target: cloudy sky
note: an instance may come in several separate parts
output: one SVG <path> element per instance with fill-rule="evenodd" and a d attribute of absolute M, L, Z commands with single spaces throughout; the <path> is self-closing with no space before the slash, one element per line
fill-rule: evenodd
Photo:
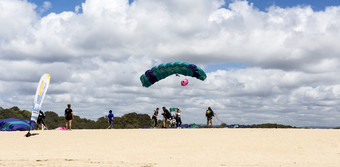
<path fill-rule="evenodd" d="M 340 126 L 340 120 L 340 2 L 303 0 L 291 2 L 276 0 L 269 1 L 193 0 L 70 0 L 53 0 L 49 1 L 33 0 L 0 0 L 0 106 L 6 109 L 16 105 L 21 109 L 31 110 L 38 81 L 43 73 L 51 73 L 51 82 L 42 107 L 43 111 L 51 110 L 62 116 L 67 104 L 71 102 L 75 115 L 95 120 L 107 114 L 110 108 L 118 117 L 130 112 L 151 114 L 156 107 L 180 107 L 183 111 L 183 123 L 206 123 L 205 111 L 208 106 L 212 107 L 221 121 L 228 124 L 244 124 L 277 123 L 298 126 Z M 149 68 L 164 63 L 176 61 L 194 63 L 206 71 L 207 79 L 203 82 L 194 78 L 170 76 L 148 88 L 142 87 L 139 77 Z M 185 87 L 179 86 L 182 78 L 189 78 L 189 84 Z"/>

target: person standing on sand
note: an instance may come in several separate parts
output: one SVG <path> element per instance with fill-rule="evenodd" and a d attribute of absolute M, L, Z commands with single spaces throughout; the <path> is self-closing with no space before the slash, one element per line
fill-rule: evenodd
<path fill-rule="evenodd" d="M 157 121 L 159 109 L 160 108 L 156 108 L 156 110 L 154 110 L 153 114 L 152 119 L 154 122 L 154 127 L 158 126 L 157 125 Z"/>
<path fill-rule="evenodd" d="M 167 120 L 171 118 L 171 114 L 170 114 L 169 110 L 166 109 L 166 107 L 162 107 L 163 111 L 162 116 L 163 114 L 163 128 L 167 128 Z"/>
<path fill-rule="evenodd" d="M 113 126 L 113 119 L 114 115 L 112 114 L 112 110 L 110 110 L 108 115 L 108 119 L 109 127 L 106 129 L 111 129 Z"/>
<path fill-rule="evenodd" d="M 170 122 L 170 127 L 174 128 L 175 126 L 176 128 L 176 121 L 175 116 L 172 116 Z"/>
<path fill-rule="evenodd" d="M 40 110 L 37 121 L 37 129 L 39 129 L 39 126 L 42 124 L 45 128 L 46 126 L 46 125 L 44 121 L 45 117 L 45 114 Z M 42 130 L 45 130 L 43 128 L 42 126 Z"/>
<path fill-rule="evenodd" d="M 180 128 L 182 124 L 181 117 L 181 112 L 183 112 L 179 109 L 177 109 L 176 112 L 176 125 L 177 123 L 176 127 L 179 128 Z"/>
<path fill-rule="evenodd" d="M 209 126 L 209 121 L 211 123 L 211 127 L 213 127 L 212 119 L 215 115 L 215 114 L 209 105 L 208 110 L 206 110 L 207 124 L 207 129 Z"/>
<path fill-rule="evenodd" d="M 64 114 L 66 121 L 66 131 L 68 128 L 69 126 L 69 130 L 71 130 L 72 122 L 72 121 L 74 118 L 73 112 L 71 108 L 71 104 L 67 104 L 68 109 L 67 107 L 65 110 L 65 114 Z"/>

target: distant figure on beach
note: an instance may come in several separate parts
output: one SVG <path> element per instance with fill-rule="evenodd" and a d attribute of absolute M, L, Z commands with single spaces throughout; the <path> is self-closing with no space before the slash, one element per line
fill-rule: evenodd
<path fill-rule="evenodd" d="M 74 118 L 73 112 L 71 108 L 71 104 L 67 104 L 67 108 L 65 110 L 65 114 L 64 114 L 66 121 L 66 131 L 67 129 L 71 130 L 72 122 L 72 121 Z"/>
<path fill-rule="evenodd" d="M 215 115 L 215 114 L 211 108 L 210 105 L 206 111 L 207 123 L 207 129 L 209 126 L 209 121 L 211 123 L 211 127 L 213 127 L 212 119 Z"/>
<path fill-rule="evenodd" d="M 170 127 L 176 127 L 176 121 L 175 116 L 172 116 L 170 122 Z"/>
<path fill-rule="evenodd" d="M 158 119 L 159 108 L 156 108 L 156 110 L 154 110 L 153 114 L 152 119 L 154 122 L 154 127 L 158 126 L 157 125 L 157 117 Z"/>
<path fill-rule="evenodd" d="M 170 114 L 169 110 L 166 109 L 166 107 L 162 107 L 163 111 L 162 116 L 163 114 L 163 128 L 166 128 L 167 126 L 167 120 L 171 118 L 171 114 Z"/>
<path fill-rule="evenodd" d="M 113 126 L 113 119 L 114 115 L 112 114 L 112 110 L 109 110 L 109 113 L 107 117 L 108 117 L 108 119 L 109 127 L 106 129 L 111 129 Z"/>
<path fill-rule="evenodd" d="M 45 128 L 46 126 L 46 125 L 44 121 L 45 117 L 44 113 L 40 110 L 37 121 L 37 129 L 39 129 L 39 126 L 42 124 Z M 43 127 L 42 128 L 43 130 Z"/>
<path fill-rule="evenodd" d="M 179 128 L 180 127 L 182 123 L 181 118 L 181 112 L 183 112 L 179 109 L 177 109 L 176 112 L 176 127 Z"/>

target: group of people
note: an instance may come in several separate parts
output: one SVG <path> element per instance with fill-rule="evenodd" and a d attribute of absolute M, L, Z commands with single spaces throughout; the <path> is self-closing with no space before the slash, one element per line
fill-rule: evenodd
<path fill-rule="evenodd" d="M 163 119 L 163 123 L 162 128 L 164 128 L 168 127 L 167 123 L 169 119 L 170 125 L 170 127 L 181 127 L 182 122 L 181 119 L 181 110 L 177 108 L 175 108 L 175 112 L 173 115 L 166 107 L 162 107 L 163 113 L 162 111 Z M 207 125 L 207 129 L 209 126 L 209 122 L 212 128 L 213 126 L 213 122 L 212 120 L 215 115 L 216 115 L 210 106 L 209 106 L 207 110 L 206 109 Z M 157 127 L 157 121 L 159 110 L 159 108 L 156 108 L 153 113 L 152 119 L 154 123 L 154 127 Z"/>
<path fill-rule="evenodd" d="M 73 112 L 71 108 L 71 104 L 67 104 L 67 108 L 65 109 L 64 118 L 65 116 L 66 125 L 66 129 L 71 130 L 72 125 L 72 121 L 74 118 Z M 39 129 L 39 126 L 43 124 L 42 129 L 44 129 L 44 127 L 47 127 L 45 121 L 44 122 L 45 117 L 46 117 L 44 113 L 40 110 L 37 121 L 37 129 Z"/>
<path fill-rule="evenodd" d="M 168 126 L 168 121 L 170 122 L 169 126 L 172 127 L 181 127 L 182 123 L 181 118 L 181 113 L 182 111 L 178 108 L 172 108 L 170 109 L 174 109 L 174 113 L 171 113 L 166 107 L 162 107 L 163 112 L 161 114 L 163 117 L 163 123 L 162 128 L 167 128 Z M 67 108 L 65 110 L 65 114 L 64 114 L 66 122 L 66 129 L 72 130 L 71 129 L 72 125 L 72 121 L 74 118 L 73 112 L 71 108 L 71 104 L 67 104 Z M 206 111 L 207 123 L 207 129 L 209 126 L 209 122 L 211 125 L 212 128 L 213 126 L 212 118 L 216 115 L 210 106 Z M 38 127 L 41 124 L 45 126 L 46 128 L 46 125 L 44 121 L 45 116 L 43 112 L 41 110 L 38 117 L 37 123 Z M 154 127 L 157 127 L 158 116 L 159 112 L 159 108 L 156 108 L 153 112 L 152 119 L 154 123 Z M 113 116 L 112 110 L 110 110 L 108 116 L 108 121 L 109 125 L 107 129 L 111 129 L 113 126 L 113 120 L 114 114 Z"/>
<path fill-rule="evenodd" d="M 163 112 L 161 114 L 163 117 L 163 123 L 162 128 L 167 128 L 168 126 L 168 120 L 170 123 L 170 127 L 181 127 L 182 123 L 181 118 L 181 110 L 177 108 L 171 108 L 175 111 L 172 113 L 165 107 L 162 107 Z M 159 112 L 159 108 L 156 108 L 153 113 L 152 119 L 154 123 L 154 127 L 157 127 L 158 117 Z"/>
<path fill-rule="evenodd" d="M 71 104 L 67 104 L 67 108 L 65 109 L 64 118 L 65 116 L 66 126 L 66 130 L 71 130 L 72 126 L 72 121 L 74 118 L 73 112 L 71 108 Z M 43 112 L 41 111 L 40 111 L 37 122 L 37 126 L 39 126 L 41 124 L 45 126 L 46 128 L 46 125 L 44 121 L 45 116 Z M 112 110 L 110 110 L 108 116 L 108 121 L 109 125 L 108 129 L 111 129 L 113 126 L 113 120 L 114 114 L 113 116 Z"/>

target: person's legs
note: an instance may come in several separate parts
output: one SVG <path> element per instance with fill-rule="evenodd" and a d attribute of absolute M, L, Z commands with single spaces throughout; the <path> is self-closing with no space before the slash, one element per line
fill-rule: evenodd
<path fill-rule="evenodd" d="M 43 119 L 42 121 L 42 125 L 43 124 L 45 128 L 46 126 L 46 125 Z"/>
<path fill-rule="evenodd" d="M 213 126 L 212 122 L 212 118 L 207 118 L 207 128 L 209 128 L 209 121 L 211 125 L 211 128 Z"/>
<path fill-rule="evenodd" d="M 154 118 L 154 127 L 158 126 L 157 125 L 157 118 Z"/>
<path fill-rule="evenodd" d="M 207 117 L 207 128 L 209 128 L 209 125 L 210 119 L 211 118 Z"/>
<path fill-rule="evenodd" d="M 72 122 L 72 120 L 69 120 L 69 130 L 71 130 Z"/>
<path fill-rule="evenodd" d="M 109 129 L 111 129 L 113 125 L 113 121 L 110 121 L 110 124 Z"/>
<path fill-rule="evenodd" d="M 69 120 L 66 120 L 66 129 L 68 129 Z"/>
<path fill-rule="evenodd" d="M 109 123 L 110 125 L 106 128 L 109 129 L 111 128 L 111 121 L 109 121 Z"/>
<path fill-rule="evenodd" d="M 166 124 L 167 120 L 165 117 L 163 120 L 163 127 L 166 128 Z"/>

